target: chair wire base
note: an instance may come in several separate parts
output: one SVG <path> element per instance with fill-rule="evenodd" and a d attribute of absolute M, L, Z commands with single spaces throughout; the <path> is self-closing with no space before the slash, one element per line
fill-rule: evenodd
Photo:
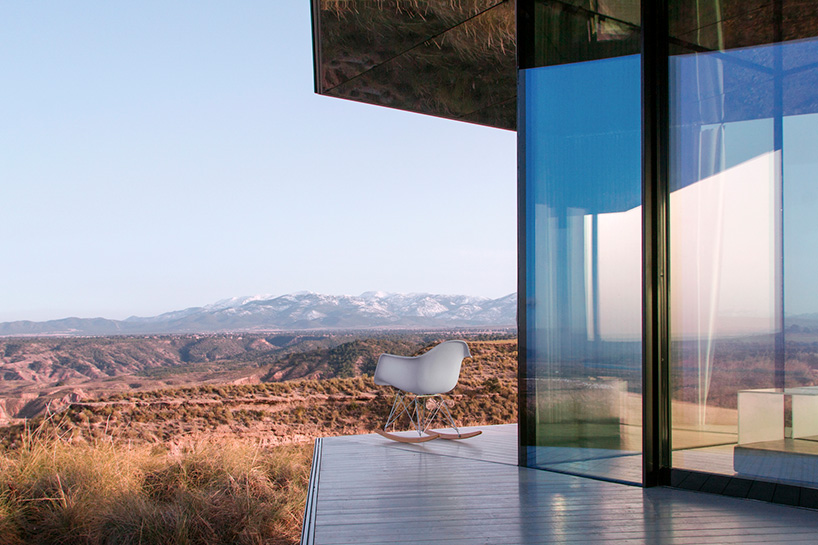
<path fill-rule="evenodd" d="M 405 414 L 409 419 L 416 432 L 421 436 L 430 428 L 435 419 L 439 417 L 460 436 L 460 432 L 448 408 L 448 402 L 441 394 L 419 395 L 397 392 L 391 410 L 383 429 L 387 432 L 390 425 L 394 427 L 395 423 Z"/>

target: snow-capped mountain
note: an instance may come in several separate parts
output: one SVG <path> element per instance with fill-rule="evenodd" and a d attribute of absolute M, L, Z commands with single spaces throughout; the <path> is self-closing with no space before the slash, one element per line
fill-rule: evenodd
<path fill-rule="evenodd" d="M 304 292 L 275 296 L 260 296 L 238 297 L 222 300 L 209 305 L 165 313 L 151 317 L 131 317 L 122 321 L 99 318 L 89 319 L 69 318 L 44 322 L 25 321 L 0 323 L 0 335 L 89 335 L 199 333 L 234 331 L 326 329 L 471 327 L 477 326 L 499 327 L 516 325 L 516 293 L 498 299 L 461 295 L 441 295 L 424 293 L 396 294 L 372 291 L 359 296 L 333 295 Z"/>

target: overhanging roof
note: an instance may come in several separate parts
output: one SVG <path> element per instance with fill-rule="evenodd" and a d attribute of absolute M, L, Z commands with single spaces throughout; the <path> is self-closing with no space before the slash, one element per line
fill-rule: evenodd
<path fill-rule="evenodd" d="M 511 130 L 516 129 L 516 29 L 514 0 L 313 0 L 313 20 L 315 87 L 319 94 Z"/>

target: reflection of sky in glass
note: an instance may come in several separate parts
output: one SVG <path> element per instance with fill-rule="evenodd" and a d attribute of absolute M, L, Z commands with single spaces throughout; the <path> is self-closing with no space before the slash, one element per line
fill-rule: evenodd
<path fill-rule="evenodd" d="M 815 144 L 818 134 L 818 74 L 818 40 L 799 41 L 723 52 L 678 56 L 671 58 L 673 133 L 671 159 L 671 192 L 696 183 L 713 183 L 717 174 L 724 172 L 731 180 L 729 193 L 720 196 L 728 206 L 743 206 L 740 201 L 749 199 L 757 204 L 766 199 L 768 211 L 760 216 L 754 203 L 744 207 L 744 237 L 749 238 L 757 222 L 767 223 L 775 205 L 773 191 L 778 173 L 761 174 L 756 166 L 775 150 L 775 116 L 783 117 L 783 205 L 785 311 L 787 316 L 818 312 L 818 291 L 813 286 L 818 264 L 818 232 L 814 220 L 818 205 Z M 747 287 L 748 277 L 754 275 L 761 281 L 770 274 L 758 270 L 772 267 L 773 253 L 765 237 L 751 244 L 748 251 L 757 253 L 756 263 L 748 262 L 741 266 L 734 260 L 735 270 L 721 282 L 735 287 L 744 284 L 745 297 L 757 299 L 748 307 L 759 307 L 759 301 L 770 297 L 772 287 Z M 733 242 L 713 239 L 718 230 L 710 219 L 707 225 L 691 225 L 691 215 L 677 219 L 674 229 L 690 241 L 689 231 L 701 228 L 708 230 L 698 253 L 705 254 L 738 243 L 742 233 L 734 228 Z M 763 195 L 751 187 L 758 176 L 768 176 L 770 193 Z M 678 273 L 675 278 L 677 288 L 690 292 L 683 282 L 680 287 Z M 719 266 L 730 260 L 719 254 Z M 741 313 L 742 309 L 733 305 L 732 314 Z M 731 303 L 719 300 L 719 305 L 730 307 Z"/>
<path fill-rule="evenodd" d="M 803 314 L 818 312 L 818 290 L 814 287 L 818 262 L 818 153 L 818 39 L 741 49 L 671 57 L 671 117 L 670 194 L 672 373 L 674 466 L 728 474 L 748 469 L 732 445 L 785 439 L 785 426 L 796 430 L 797 399 L 786 412 L 780 392 L 771 397 L 772 388 L 812 386 L 815 382 L 814 367 L 807 364 L 808 348 L 818 330 Z M 765 479 L 787 480 L 786 463 L 770 454 L 766 459 Z M 793 337 L 788 325 L 807 324 L 800 337 Z M 711 450 L 692 451 L 679 456 L 679 451 L 708 445 L 722 445 Z M 772 402 L 778 408 L 760 407 L 757 398 Z"/>
<path fill-rule="evenodd" d="M 532 268 L 529 276 L 529 293 L 541 301 L 532 316 L 538 325 L 554 320 L 550 327 L 569 327 L 573 333 L 589 340 L 641 340 L 640 251 L 641 226 L 638 209 L 641 199 L 640 56 L 616 58 L 532 69 L 523 72 L 526 101 L 526 177 L 528 189 L 529 252 Z M 542 262 L 565 270 L 552 276 L 542 270 Z M 636 222 L 620 221 L 618 214 L 627 212 Z M 584 352 L 573 345 L 575 356 Z M 558 288 L 552 282 L 567 283 Z M 564 273 L 573 277 L 566 282 Z"/>
<path fill-rule="evenodd" d="M 670 196 L 671 272 L 671 305 L 675 338 L 693 338 L 748 334 L 765 334 L 774 331 L 774 268 L 775 250 L 774 191 L 777 155 L 769 152 L 704 178 L 697 182 L 672 192 Z"/>
<path fill-rule="evenodd" d="M 526 307 L 528 386 L 535 430 L 527 457 L 528 464 L 582 474 L 640 482 L 641 476 L 641 410 L 631 410 L 641 406 L 641 121 L 640 56 L 630 56 L 523 70 L 521 74 L 525 117 L 524 129 L 526 202 Z"/>
<path fill-rule="evenodd" d="M 784 250 L 785 312 L 787 316 L 818 312 L 818 113 L 788 117 L 784 118 Z"/>
<path fill-rule="evenodd" d="M 526 103 L 526 176 L 533 184 L 533 201 L 555 207 L 579 208 L 591 213 L 622 211 L 639 205 L 641 201 L 641 185 L 633 182 L 641 180 L 640 77 L 632 77 L 640 71 L 640 55 L 631 56 L 528 70 L 524 71 L 526 96 L 534 97 Z"/>
<path fill-rule="evenodd" d="M 641 341 L 641 222 L 639 208 L 641 197 L 640 56 L 628 56 L 609 59 L 524 70 L 523 77 L 526 98 L 526 180 L 528 191 L 529 296 L 538 301 L 529 319 L 534 327 L 562 329 L 587 340 Z M 584 351 L 572 340 L 568 349 L 576 357 L 583 358 Z"/>

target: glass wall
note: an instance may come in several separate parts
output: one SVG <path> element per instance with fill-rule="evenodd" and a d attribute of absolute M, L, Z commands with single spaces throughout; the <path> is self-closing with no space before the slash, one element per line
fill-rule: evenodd
<path fill-rule="evenodd" d="M 520 322 L 521 382 L 520 458 L 523 465 L 637 483 L 641 482 L 641 108 L 639 37 L 639 0 L 538 0 L 518 5 L 519 118 L 521 185 L 521 299 L 524 303 Z"/>
<path fill-rule="evenodd" d="M 528 466 L 641 483 L 641 217 L 640 56 L 630 56 L 530 69 L 521 72 L 521 93 L 525 101 L 525 194 L 526 358 L 525 385 L 529 419 L 524 446 Z"/>
<path fill-rule="evenodd" d="M 669 123 L 663 116 L 663 94 L 642 120 L 641 70 L 654 75 L 655 66 L 640 67 L 640 2 L 624 0 L 538 0 L 518 5 L 520 175 L 521 185 L 521 400 L 520 423 L 521 464 L 638 484 L 642 478 L 643 343 L 643 296 L 655 298 L 669 276 L 670 361 L 646 359 L 655 375 L 649 394 L 656 396 L 646 414 L 659 423 L 651 450 L 667 479 L 666 437 L 670 436 L 673 468 L 818 488 L 818 290 L 814 285 L 818 261 L 818 3 L 804 0 L 669 0 Z M 643 287 L 642 250 L 654 241 L 663 255 L 665 240 L 642 241 L 642 161 L 664 182 L 664 160 L 668 161 L 667 195 L 669 273 Z M 670 135 L 667 149 L 660 129 L 648 148 L 660 151 L 642 158 L 642 130 L 656 120 Z M 650 323 L 665 341 L 666 316 L 661 312 Z"/>
<path fill-rule="evenodd" d="M 671 375 L 673 467 L 818 487 L 818 290 L 814 285 L 818 263 L 818 175 L 818 40 L 810 39 L 768 45 L 676 55 L 671 58 L 671 180 L 670 213 L 672 371 Z M 728 28 L 720 37 L 711 27 L 701 40 L 717 46 L 733 39 Z"/>

